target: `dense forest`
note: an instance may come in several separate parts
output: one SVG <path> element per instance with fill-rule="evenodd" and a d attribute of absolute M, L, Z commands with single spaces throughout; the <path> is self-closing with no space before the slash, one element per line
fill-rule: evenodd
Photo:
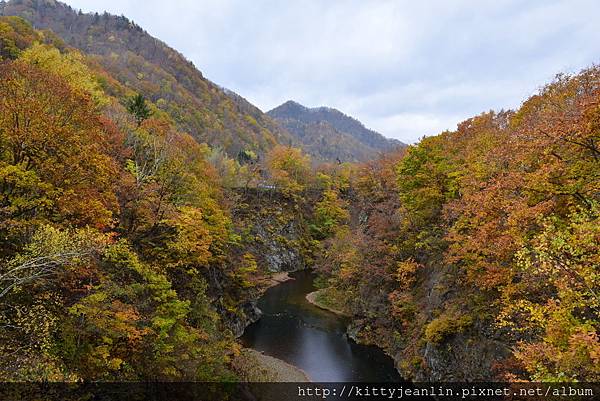
<path fill-rule="evenodd" d="M 362 343 L 378 345 L 393 357 L 403 377 L 416 380 L 469 380 L 598 381 L 600 377 L 600 68 L 594 66 L 575 75 L 560 75 L 514 111 L 486 112 L 461 123 L 455 131 L 424 138 L 417 144 L 391 151 L 363 164 L 314 161 L 286 129 L 250 104 L 210 83 L 184 58 L 123 17 L 79 14 L 64 5 L 49 0 L 0 2 L 0 72 L 0 381 L 215 381 L 243 380 L 253 367 L 241 362 L 242 348 L 236 338 L 258 315 L 254 303 L 269 284 L 272 273 L 315 267 L 323 301 L 351 316 L 349 334 Z M 138 50 L 124 49 L 122 44 L 140 43 Z"/>

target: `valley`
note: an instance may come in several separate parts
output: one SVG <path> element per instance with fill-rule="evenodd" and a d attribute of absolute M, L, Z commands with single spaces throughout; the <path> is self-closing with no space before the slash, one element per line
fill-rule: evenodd
<path fill-rule="evenodd" d="M 538 382 L 598 382 L 600 375 L 599 311 L 600 199 L 600 68 L 595 64 L 578 72 L 559 75 L 511 110 L 488 111 L 466 119 L 454 129 L 427 136 L 410 145 L 388 138 L 330 106 L 310 108 L 291 100 L 267 112 L 208 79 L 194 64 L 125 16 L 82 12 L 55 0 L 13 0 L 0 2 L 0 380 L 4 382 L 192 382 L 297 381 Z"/>

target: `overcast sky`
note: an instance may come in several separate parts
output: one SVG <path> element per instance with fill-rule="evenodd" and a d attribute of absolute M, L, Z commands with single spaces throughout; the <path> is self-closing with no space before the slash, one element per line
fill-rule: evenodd
<path fill-rule="evenodd" d="M 433 135 L 445 129 L 454 129 L 457 123 L 469 117 L 491 109 L 514 108 L 560 72 L 575 72 L 600 60 L 600 0 L 534 1 L 493 0 L 449 1 L 285 0 L 278 1 L 258 0 L 66 0 L 71 6 L 87 11 L 105 11 L 129 17 L 149 32 L 184 54 L 211 80 L 240 94 L 266 112 L 290 98 L 310 107 L 325 105 L 334 107 L 361 120 L 365 125 L 385 135 L 412 143 L 424 135 Z"/>

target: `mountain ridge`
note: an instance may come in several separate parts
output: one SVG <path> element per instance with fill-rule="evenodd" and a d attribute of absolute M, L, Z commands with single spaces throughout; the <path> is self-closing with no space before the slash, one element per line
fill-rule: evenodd
<path fill-rule="evenodd" d="M 199 141 L 223 148 L 232 156 L 243 150 L 252 150 L 263 154 L 278 143 L 289 143 L 292 139 L 290 134 L 259 109 L 240 96 L 232 97 L 219 86 L 203 76 L 202 72 L 182 54 L 148 33 L 138 25 L 124 16 L 117 16 L 106 13 L 83 13 L 66 4 L 53 0 L 11 0 L 7 2 L 0 2 L 0 15 L 22 17 L 39 29 L 51 30 L 69 45 L 96 59 L 99 64 L 122 84 L 144 95 L 174 119 L 181 130 L 188 132 Z"/>
<path fill-rule="evenodd" d="M 11 0 L 0 2 L 0 15 L 22 17 L 41 30 L 50 30 L 68 45 L 85 53 L 125 87 L 140 93 L 154 103 L 158 108 L 171 116 L 180 130 L 190 133 L 197 141 L 221 148 L 234 158 L 246 149 L 263 155 L 278 144 L 299 146 L 317 162 L 332 162 L 337 161 L 362 162 L 378 157 L 380 153 L 405 145 L 367 128 L 359 121 L 333 108 L 325 107 L 310 109 L 295 102 L 288 102 L 266 113 L 248 101 L 242 96 L 207 79 L 197 67 L 181 53 L 151 35 L 139 25 L 125 17 L 105 13 L 84 13 L 56 0 Z"/>
<path fill-rule="evenodd" d="M 331 158 L 333 153 L 335 159 L 342 161 L 365 161 L 375 158 L 381 153 L 392 151 L 397 148 L 407 146 L 400 141 L 388 138 L 373 130 L 366 128 L 362 122 L 334 108 L 325 106 L 309 108 L 293 100 L 289 100 L 266 113 L 278 122 L 293 135 L 306 148 L 325 159 Z M 332 147 L 338 151 L 332 151 Z"/>

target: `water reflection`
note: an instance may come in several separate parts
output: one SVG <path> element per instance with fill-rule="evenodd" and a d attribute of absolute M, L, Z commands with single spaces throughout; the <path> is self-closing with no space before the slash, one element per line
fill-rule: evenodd
<path fill-rule="evenodd" d="M 402 380 L 393 366 L 393 361 L 378 348 L 360 345 L 347 338 L 345 333 L 346 319 L 318 308 L 307 302 L 305 298 L 306 294 L 314 290 L 312 273 L 305 271 L 293 273 L 294 280 L 269 289 L 259 302 L 259 306 L 264 313 L 261 319 L 247 328 L 242 338 L 244 345 L 281 359 L 304 370 L 313 381 L 327 382 L 350 381 L 366 381 L 377 382 Z"/>

